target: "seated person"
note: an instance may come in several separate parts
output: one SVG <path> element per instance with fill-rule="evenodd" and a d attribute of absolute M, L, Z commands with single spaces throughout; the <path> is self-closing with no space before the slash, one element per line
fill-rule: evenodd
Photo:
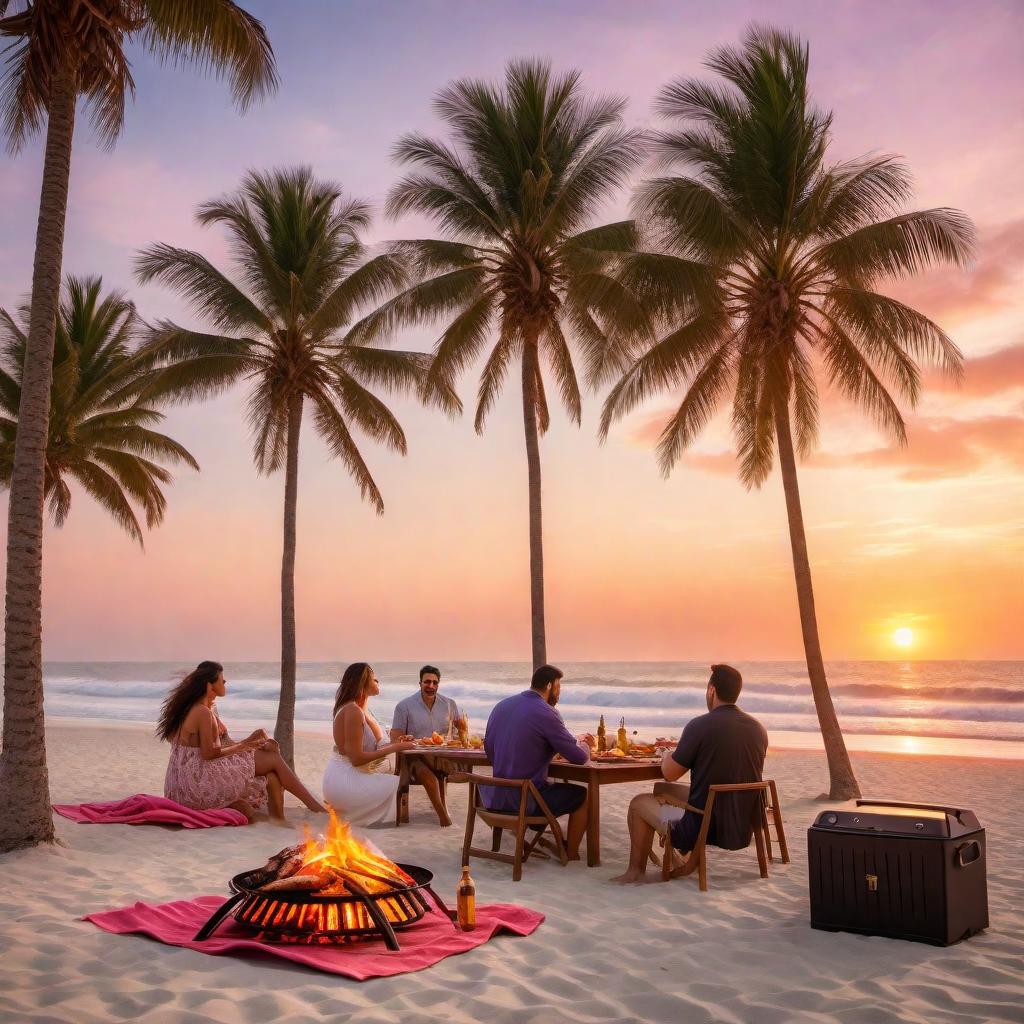
<path fill-rule="evenodd" d="M 163 703 L 156 735 L 172 744 L 165 778 L 164 795 L 182 805 L 199 810 L 231 808 L 242 812 L 250 822 L 266 817 L 262 810 L 268 806 L 271 819 L 284 822 L 283 794 L 285 790 L 299 797 L 310 810 L 321 813 L 325 810 L 282 758 L 278 744 L 259 729 L 237 743 L 229 735 L 216 710 L 216 699 L 225 697 L 227 686 L 221 663 L 204 660 L 173 689 Z"/>
<path fill-rule="evenodd" d="M 664 836 L 670 828 L 673 847 L 684 854 L 694 847 L 702 825 L 702 816 L 683 809 L 682 802 L 703 810 L 711 785 L 760 782 L 768 743 L 767 733 L 761 723 L 735 706 L 743 684 L 740 672 L 728 665 L 713 665 L 706 695 L 709 712 L 688 722 L 675 750 L 664 753 L 661 772 L 669 785 L 657 783 L 654 793 L 637 796 L 631 801 L 626 819 L 631 842 L 628 870 L 610 880 L 619 883 L 643 882 L 655 833 Z M 726 849 L 742 849 L 750 844 L 753 832 L 753 816 L 760 793 L 731 793 L 728 798 L 715 800 L 706 843 Z M 672 784 L 689 772 L 691 776 L 690 787 Z"/>
<path fill-rule="evenodd" d="M 432 665 L 425 665 L 419 672 L 419 692 L 400 701 L 395 708 L 390 735 L 391 741 L 396 742 L 411 738 L 427 738 L 435 732 L 447 738 L 452 724 L 460 720 L 461 714 L 454 700 L 438 693 L 441 671 Z M 409 780 L 423 786 L 437 814 L 441 826 L 447 827 L 452 825 L 441 791 L 440 780 L 448 774 L 446 762 L 436 762 L 432 768 L 418 758 L 409 765 Z"/>
<path fill-rule="evenodd" d="M 554 817 L 569 814 L 566 843 L 569 860 L 578 860 L 580 843 L 585 832 L 587 820 L 587 789 L 578 785 L 548 781 L 548 770 L 553 756 L 557 752 L 572 764 L 584 764 L 592 755 L 594 737 L 588 734 L 575 738 L 570 734 L 555 707 L 558 701 L 563 673 L 556 666 L 544 665 L 534 672 L 530 689 L 499 702 L 492 711 L 487 722 L 484 744 L 496 778 L 531 779 Z M 481 787 L 482 798 L 490 810 L 517 813 L 520 796 L 514 789 Z M 529 815 L 542 813 L 531 796 L 527 809 Z"/>

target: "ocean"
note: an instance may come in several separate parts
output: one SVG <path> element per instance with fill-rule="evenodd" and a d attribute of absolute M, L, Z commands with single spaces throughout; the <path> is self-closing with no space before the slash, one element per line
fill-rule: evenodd
<path fill-rule="evenodd" d="M 943 661 L 834 662 L 827 666 L 830 685 L 847 742 L 852 750 L 1024 759 L 1024 662 Z M 602 713 L 611 732 L 623 717 L 628 731 L 639 739 L 677 736 L 688 719 L 703 712 L 708 665 L 689 662 L 559 662 L 565 674 L 558 708 L 571 730 L 595 732 Z M 48 719 L 72 718 L 101 722 L 117 721 L 155 723 L 162 700 L 171 687 L 192 665 L 167 662 L 48 662 L 44 667 L 45 710 Z M 736 662 L 745 680 L 740 705 L 764 723 L 775 747 L 814 748 L 822 746 L 804 665 L 800 662 Z M 508 662 L 441 662 L 442 688 L 469 715 L 471 732 L 481 734 L 489 711 L 497 701 L 528 686 L 529 664 Z M 268 662 L 225 663 L 228 690 L 217 709 L 236 735 L 260 726 L 271 730 L 276 716 L 279 666 Z M 343 663 L 302 663 L 298 669 L 296 729 L 329 735 L 334 696 Z M 385 725 L 397 701 L 417 691 L 418 663 L 376 662 L 374 667 L 383 690 L 371 707 Z"/>

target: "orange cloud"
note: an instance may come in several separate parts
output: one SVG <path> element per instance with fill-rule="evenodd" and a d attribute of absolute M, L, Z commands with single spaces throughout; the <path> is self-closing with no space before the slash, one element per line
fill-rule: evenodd
<path fill-rule="evenodd" d="M 1024 416 L 1000 415 L 965 420 L 921 417 L 908 422 L 909 444 L 904 449 L 894 445 L 849 452 L 818 451 L 806 462 L 810 467 L 830 469 L 861 466 L 897 469 L 902 478 L 909 481 L 921 481 L 968 474 L 995 460 L 1007 462 L 1024 470 Z M 734 475 L 737 468 L 734 454 L 730 452 L 700 453 L 689 453 L 685 459 L 687 465 L 711 473 Z"/>

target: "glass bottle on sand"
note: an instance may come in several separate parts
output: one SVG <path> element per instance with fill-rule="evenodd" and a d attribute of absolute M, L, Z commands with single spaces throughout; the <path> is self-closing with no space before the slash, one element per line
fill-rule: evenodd
<path fill-rule="evenodd" d="M 463 865 L 461 878 L 457 892 L 457 915 L 460 928 L 464 931 L 474 930 L 476 925 L 475 902 L 475 885 L 469 874 L 468 865 Z"/>

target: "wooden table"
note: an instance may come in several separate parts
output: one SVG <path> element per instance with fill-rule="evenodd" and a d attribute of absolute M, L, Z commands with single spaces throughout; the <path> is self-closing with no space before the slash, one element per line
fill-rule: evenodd
<path fill-rule="evenodd" d="M 589 867 L 600 866 L 600 786 L 608 784 L 663 780 L 660 757 L 657 761 L 638 761 L 621 763 L 593 762 L 577 765 L 559 760 L 553 760 L 547 773 L 552 779 L 585 784 L 588 790 L 588 816 L 586 838 L 587 863 Z M 429 765 L 436 759 L 449 760 L 470 773 L 477 767 L 489 767 L 491 763 L 483 750 L 461 750 L 439 747 L 435 751 L 425 747 L 396 754 L 396 771 L 400 779 L 398 798 L 399 809 L 406 805 L 409 785 L 409 764 L 412 759 L 420 759 Z M 398 814 L 399 822 L 409 820 Z"/>

